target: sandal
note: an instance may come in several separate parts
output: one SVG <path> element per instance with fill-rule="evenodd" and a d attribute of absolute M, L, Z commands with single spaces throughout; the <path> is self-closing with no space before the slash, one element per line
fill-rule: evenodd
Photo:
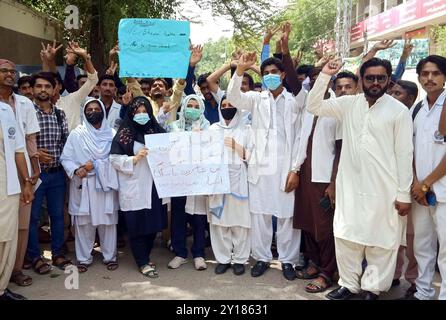
<path fill-rule="evenodd" d="M 22 269 L 26 270 L 31 269 L 32 265 L 32 260 L 27 257 L 25 257 L 24 260 L 23 264 Z"/>
<path fill-rule="evenodd" d="M 78 263 L 76 266 L 77 266 L 78 270 L 79 273 L 83 273 L 89 270 L 88 269 L 88 268 L 91 264 Z"/>
<path fill-rule="evenodd" d="M 25 287 L 31 285 L 33 282 L 32 278 L 30 276 L 26 275 L 21 271 L 17 271 L 19 272 L 13 272 L 10 279 L 10 282 L 14 282 L 16 285 Z"/>
<path fill-rule="evenodd" d="M 41 257 L 39 257 L 35 259 L 34 260 L 32 263 L 32 267 L 35 272 L 41 275 L 49 273 L 52 270 L 51 265 L 50 265 L 44 261 Z"/>
<path fill-rule="evenodd" d="M 115 261 L 109 261 L 107 262 L 103 262 L 106 266 L 107 270 L 112 271 L 116 270 L 119 266 L 119 264 Z"/>
<path fill-rule="evenodd" d="M 305 288 L 306 292 L 312 293 L 316 293 L 323 292 L 332 285 L 331 281 L 328 280 L 324 277 L 319 275 L 318 277 L 311 282 L 307 284 L 307 286 Z"/>
<path fill-rule="evenodd" d="M 148 265 L 145 265 L 140 268 L 140 272 L 145 276 L 151 278 L 158 278 L 159 276 L 155 268 L 151 265 L 147 264 Z"/>
<path fill-rule="evenodd" d="M 61 270 L 65 270 L 67 266 L 72 265 L 72 264 L 71 260 L 66 259 L 64 255 L 60 255 L 52 257 L 53 265 L 57 267 Z"/>
<path fill-rule="evenodd" d="M 318 268 L 313 265 L 309 265 L 308 267 L 302 270 L 296 272 L 296 275 L 298 279 L 303 279 L 307 280 L 311 279 L 315 279 L 319 277 L 319 272 Z M 308 272 L 312 270 L 314 270 L 314 272 Z"/>

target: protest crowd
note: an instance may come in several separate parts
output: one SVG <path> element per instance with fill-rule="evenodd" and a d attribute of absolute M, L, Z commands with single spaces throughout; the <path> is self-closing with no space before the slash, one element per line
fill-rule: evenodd
<path fill-rule="evenodd" d="M 75 265 L 79 273 L 87 272 L 93 261 L 94 248 L 100 246 L 105 272 L 119 268 L 118 246 L 132 253 L 135 270 L 150 278 L 162 277 L 166 268 L 181 270 L 182 265 L 192 262 L 195 269 L 202 272 L 207 269 L 205 249 L 209 242 L 217 264 L 213 272 L 220 275 L 231 269 L 235 277 L 249 272 L 252 277 L 260 277 L 269 270 L 272 259 L 279 260 L 284 278 L 290 281 L 306 281 L 305 291 L 312 293 L 327 291 L 326 298 L 333 300 L 345 300 L 357 296 L 369 301 L 398 285 L 402 276 L 411 284 L 403 299 L 430 300 L 438 297 L 433 284 L 436 268 L 442 277 L 438 299 L 446 299 L 446 111 L 446 57 L 431 55 L 419 60 L 416 70 L 423 93 L 415 83 L 401 79 L 414 44 L 407 38 L 397 69 L 393 70 L 389 61 L 375 57 L 377 52 L 392 47 L 392 40 L 379 41 L 363 58 L 356 74 L 342 69 L 342 61 L 333 54 L 319 54 L 316 65 L 301 65 L 300 57 L 291 57 L 288 41 L 292 25 L 285 23 L 266 32 L 261 53 L 237 50 L 230 61 L 210 74 L 195 74 L 195 69 L 202 59 L 204 47 L 191 45 L 188 69 L 184 79 L 119 77 L 119 45 L 111 49 L 107 74 L 98 74 L 88 51 L 72 40 L 66 47 L 41 44 L 42 71 L 19 78 L 14 61 L 0 59 L 0 300 L 21 300 L 26 298 L 8 289 L 10 282 L 23 287 L 32 285 L 33 278 Z M 158 179 L 162 174 L 153 167 L 156 150 L 148 146 L 161 137 L 196 137 L 222 137 L 218 143 L 225 158 L 226 193 L 166 193 Z M 173 257 L 166 267 L 159 265 L 151 252 L 157 236 L 162 236 Z M 42 220 L 49 220 L 51 261 L 42 257 Z M 174 172 L 183 155 L 192 152 L 183 146 L 182 154 L 171 152 L 166 162 Z M 189 185 L 171 173 L 170 185 L 187 191 L 195 183 L 192 172 Z M 65 74 L 63 79 L 57 72 L 55 58 L 59 49 L 65 52 Z M 75 261 L 67 258 L 66 241 L 75 242 Z M 219 80 L 226 72 L 232 75 L 226 91 L 220 88 Z M 275 53 L 270 53 L 270 41 L 275 33 L 279 40 Z M 77 76 L 73 70 L 80 61 L 85 72 Z M 254 83 L 254 73 L 262 82 Z"/>

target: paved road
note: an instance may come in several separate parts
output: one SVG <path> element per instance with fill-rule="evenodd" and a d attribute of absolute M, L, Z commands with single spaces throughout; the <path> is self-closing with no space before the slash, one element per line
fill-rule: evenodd
<path fill-rule="evenodd" d="M 140 274 L 135 265 L 128 246 L 119 250 L 119 269 L 109 272 L 101 262 L 101 254 L 96 255 L 94 263 L 87 272 L 79 275 L 79 288 L 69 290 L 64 287 L 68 275 L 56 268 L 48 275 L 38 275 L 30 270 L 24 271 L 33 277 L 34 283 L 28 287 L 19 287 L 14 284 L 10 284 L 10 289 L 25 296 L 30 299 L 52 299 L 56 300 L 65 299 L 87 300 L 102 299 L 165 299 L 169 300 L 186 299 L 205 299 L 217 300 L 221 299 L 236 300 L 268 300 L 272 299 L 285 300 L 323 300 L 326 293 L 310 294 L 305 292 L 306 281 L 300 280 L 288 281 L 283 278 L 280 268 L 280 263 L 274 261 L 270 269 L 262 277 L 254 278 L 247 272 L 241 276 L 234 276 L 231 269 L 222 275 L 217 275 L 213 272 L 216 264 L 211 251 L 208 247 L 208 269 L 204 271 L 196 271 L 193 267 L 192 261 L 175 270 L 168 269 L 167 264 L 173 256 L 162 244 L 158 238 L 151 258 L 158 266 L 159 278 L 155 279 L 147 278 Z M 394 299 L 403 295 L 409 284 L 403 280 L 400 286 L 381 296 L 382 299 Z M 70 252 L 68 256 L 73 259 L 74 242 L 70 242 L 69 246 Z M 46 251 L 44 256 L 48 257 L 50 252 Z"/>

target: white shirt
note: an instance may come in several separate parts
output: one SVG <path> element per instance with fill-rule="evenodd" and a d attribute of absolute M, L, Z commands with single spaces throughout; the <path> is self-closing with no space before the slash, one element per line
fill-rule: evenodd
<path fill-rule="evenodd" d="M 446 96 L 446 90 L 441 94 L 438 98 L 430 110 L 428 105 L 427 96 L 422 101 L 422 106 L 418 112 L 414 121 L 414 141 L 415 151 L 414 153 L 417 177 L 419 181 L 424 180 L 438 165 L 446 154 L 446 142 L 444 142 L 444 138 L 438 131 L 438 127 L 441 113 Z M 436 196 L 438 202 L 446 202 L 446 176 L 444 176 L 433 184 L 432 188 Z M 413 113 L 414 107 L 411 110 Z"/>
<path fill-rule="evenodd" d="M 20 130 L 23 137 L 39 132 L 40 128 L 34 105 L 32 101 L 25 97 L 20 95 L 14 94 L 15 104 L 15 115 L 18 125 L 19 130 Z M 28 173 L 31 177 L 32 173 L 32 168 L 27 149 L 25 148 L 25 157 L 28 169 Z"/>
<path fill-rule="evenodd" d="M 78 90 L 65 96 L 61 96 L 59 100 L 55 103 L 60 109 L 64 110 L 67 120 L 68 126 L 68 130 L 70 131 L 77 127 L 81 122 L 81 107 L 86 98 L 94 88 L 98 81 L 98 76 L 96 71 L 94 74 L 87 73 L 87 80 L 82 87 Z"/>
<path fill-rule="evenodd" d="M 317 120 L 313 135 L 311 164 L 312 172 L 312 176 L 311 181 L 315 183 L 330 183 L 332 174 L 333 166 L 336 150 L 336 140 L 340 140 L 342 138 L 340 122 L 335 119 L 327 117 L 319 117 Z M 306 158 L 309 138 L 312 128 L 314 119 L 314 115 L 310 113 L 305 109 L 302 118 L 302 125 L 299 149 L 297 165 L 299 171 Z"/>
<path fill-rule="evenodd" d="M 119 128 L 121 124 L 122 120 L 120 117 L 120 115 L 121 105 L 116 102 L 113 99 L 113 102 L 108 113 L 107 120 L 107 121 L 111 128 L 115 129 L 117 131 Z"/>
<path fill-rule="evenodd" d="M 15 159 L 15 152 L 24 152 L 25 145 L 24 144 L 24 139 L 19 129 L 11 107 L 7 104 L 0 102 L 0 124 L 3 135 L 4 152 L 5 156 L 6 165 L 7 187 L 7 195 L 13 195 L 21 192 L 21 188 L 19 182 L 17 169 Z"/>
<path fill-rule="evenodd" d="M 407 107 L 389 95 L 385 94 L 370 107 L 364 95 L 346 96 L 334 99 L 322 100 L 331 76 L 321 73 L 309 94 L 307 104 L 308 111 L 319 116 L 333 117 L 339 120 L 342 125 L 343 144 L 336 182 L 336 207 L 334 219 L 334 236 L 346 240 L 368 246 L 375 246 L 392 250 L 398 248 L 401 241 L 405 220 L 397 214 L 395 207 L 395 200 L 406 203 L 411 203 L 410 190 L 412 182 L 412 161 L 413 157 L 412 130 L 412 120 Z"/>

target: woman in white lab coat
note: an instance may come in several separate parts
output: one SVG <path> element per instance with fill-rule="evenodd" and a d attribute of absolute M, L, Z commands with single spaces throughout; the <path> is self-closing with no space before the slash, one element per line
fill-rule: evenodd
<path fill-rule="evenodd" d="M 72 217 L 73 224 L 75 228 L 75 246 L 79 272 L 85 272 L 93 262 L 92 250 L 94 246 L 96 231 L 98 231 L 104 263 L 109 271 L 113 271 L 118 267 L 117 258 L 117 242 L 116 227 L 118 220 L 118 203 L 117 194 L 118 184 L 116 171 L 111 167 L 109 160 L 110 149 L 115 132 L 109 125 L 105 116 L 106 111 L 102 102 L 97 99 L 88 99 L 84 105 L 83 110 L 83 124 L 75 128 L 69 135 L 61 156 L 61 162 L 70 180 L 69 212 Z"/>
<path fill-rule="evenodd" d="M 209 214 L 211 242 L 213 251 L 218 264 L 215 270 L 215 274 L 221 274 L 231 267 L 231 261 L 234 275 L 242 275 L 245 271 L 244 264 L 248 262 L 251 246 L 250 236 L 251 216 L 249 208 L 248 193 L 247 162 L 253 147 L 251 143 L 253 134 L 251 128 L 243 117 L 242 111 L 232 106 L 224 96 L 220 104 L 219 115 L 220 121 L 211 125 L 210 130 L 223 131 L 225 141 L 231 194 L 209 195 L 210 216 Z"/>
<path fill-rule="evenodd" d="M 167 224 L 167 210 L 158 195 L 146 157 L 149 151 L 145 147 L 144 136 L 150 134 L 164 133 L 153 114 L 153 109 L 148 99 L 144 97 L 135 97 L 127 107 L 127 111 L 122 124 L 112 142 L 110 159 L 113 166 L 118 172 L 119 188 L 119 203 L 125 219 L 132 252 L 136 263 L 141 273 L 148 277 L 154 278 L 158 277 L 156 266 L 150 263 L 150 255 L 157 233 L 163 230 Z"/>
<path fill-rule="evenodd" d="M 204 259 L 205 253 L 205 233 L 207 224 L 208 202 L 206 196 L 190 196 L 188 197 L 175 197 L 171 199 L 172 208 L 171 227 L 171 231 L 172 245 L 175 256 L 169 263 L 168 267 L 172 269 L 177 269 L 183 264 L 187 262 L 188 251 L 186 247 L 187 227 L 187 221 L 192 225 L 193 233 L 193 244 L 191 250 L 196 270 L 205 270 L 207 267 Z M 204 116 L 204 107 L 203 99 L 195 95 L 189 95 L 184 98 L 179 119 L 171 124 L 169 131 L 173 132 L 194 131 L 207 130 L 209 127 L 209 122 Z"/>

